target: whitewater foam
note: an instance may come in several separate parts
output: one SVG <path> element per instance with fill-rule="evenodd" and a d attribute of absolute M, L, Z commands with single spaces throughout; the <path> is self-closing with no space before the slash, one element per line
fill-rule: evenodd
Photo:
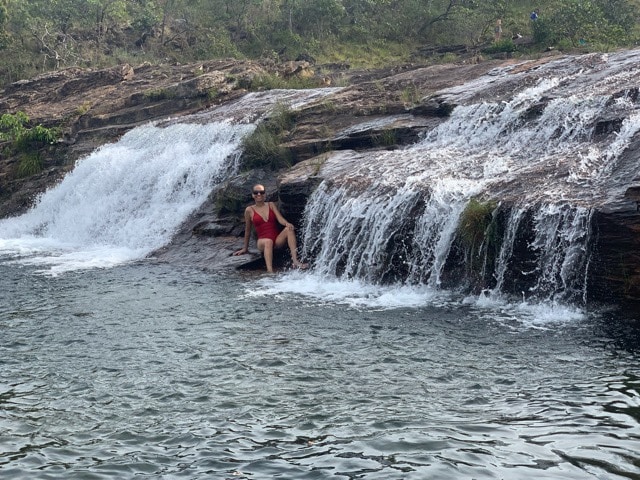
<path fill-rule="evenodd" d="M 204 125 L 192 124 L 177 124 L 162 128 L 152 125 L 137 128 L 129 132 L 117 143 L 104 146 L 79 162 L 60 184 L 43 194 L 34 208 L 22 216 L 0 221 L 0 251 L 6 255 L 17 254 L 26 262 L 43 265 L 52 264 L 51 273 L 82 268 L 106 267 L 140 258 L 167 243 L 182 221 L 207 198 L 212 188 L 234 169 L 241 139 L 254 129 L 253 125 L 232 125 L 226 121 Z"/>
<path fill-rule="evenodd" d="M 581 308 L 554 302 L 536 302 L 509 298 L 484 292 L 478 295 L 461 296 L 449 291 L 433 288 L 426 285 L 376 285 L 359 280 L 338 278 L 316 272 L 291 271 L 276 275 L 267 275 L 256 280 L 246 287 L 245 295 L 252 298 L 259 297 L 285 299 L 289 296 L 306 297 L 312 302 L 325 305 L 341 305 L 357 310 L 391 311 L 406 308 L 415 309 L 436 307 L 445 308 L 455 308 L 466 307 L 471 308 L 487 320 L 520 328 L 544 328 L 577 322 L 586 319 L 586 314 Z"/>

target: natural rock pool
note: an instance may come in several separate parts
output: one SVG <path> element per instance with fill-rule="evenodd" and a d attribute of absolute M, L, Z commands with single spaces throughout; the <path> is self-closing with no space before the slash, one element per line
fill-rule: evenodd
<path fill-rule="evenodd" d="M 199 478 L 216 479 L 439 479 L 484 478 L 535 479 L 637 478 L 640 474 L 640 334 L 610 313 L 580 311 L 549 305 L 485 304 L 419 289 L 373 287 L 345 281 L 330 282 L 311 273 L 282 273 L 275 276 L 194 271 L 146 261 L 112 268 L 67 272 L 56 277 L 35 273 L 33 266 L 0 261 L 0 477 L 15 479 Z"/>

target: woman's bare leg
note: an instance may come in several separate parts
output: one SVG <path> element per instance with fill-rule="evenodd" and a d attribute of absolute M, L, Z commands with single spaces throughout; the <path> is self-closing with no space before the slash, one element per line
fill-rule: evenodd
<path fill-rule="evenodd" d="M 297 242 L 294 230 L 285 229 L 280 233 L 276 239 L 275 246 L 277 248 L 281 248 L 286 243 L 289 248 L 293 265 L 298 268 L 305 268 L 309 265 L 301 263 L 298 259 L 297 252 Z"/>
<path fill-rule="evenodd" d="M 273 273 L 273 256 L 274 242 L 270 239 L 264 238 L 257 241 L 257 245 L 258 249 L 262 252 L 265 260 L 266 268 L 269 273 Z"/>

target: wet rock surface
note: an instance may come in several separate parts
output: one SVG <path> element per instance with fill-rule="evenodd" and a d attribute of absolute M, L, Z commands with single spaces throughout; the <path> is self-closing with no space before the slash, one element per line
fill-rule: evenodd
<path fill-rule="evenodd" d="M 59 181 L 75 161 L 105 143 L 113 142 L 130 129 L 147 122 L 183 116 L 236 100 L 247 92 L 245 87 L 255 75 L 267 74 L 317 76 L 319 86 L 349 84 L 295 111 L 295 127 L 282 141 L 293 167 L 282 170 L 259 169 L 239 174 L 215 193 L 185 223 L 171 243 L 153 254 L 156 259 L 208 268 L 262 268 L 262 260 L 255 251 L 249 256 L 231 256 L 241 245 L 244 226 L 242 212 L 251 201 L 249 193 L 253 184 L 264 183 L 286 218 L 300 228 L 306 200 L 321 181 L 348 171 L 352 162 L 364 162 L 369 152 L 391 151 L 411 145 L 449 118 L 456 106 L 508 100 L 522 85 L 535 85 L 561 70 L 565 76 L 577 75 L 585 69 L 592 73 L 587 81 L 595 85 L 609 74 L 606 56 L 590 55 L 566 61 L 556 56 L 529 61 L 495 61 L 472 64 L 397 67 L 382 71 L 358 72 L 330 66 L 311 66 L 306 62 L 283 66 L 227 60 L 175 66 L 127 65 L 99 71 L 69 69 L 7 86 L 0 94 L 0 107 L 3 113 L 26 112 L 34 122 L 47 126 L 64 125 L 64 140 L 48 149 L 42 173 L 26 178 L 15 177 L 16 158 L 3 158 L 0 162 L 0 217 L 24 213 L 40 192 Z M 597 242 L 590 268 L 590 295 L 596 301 L 640 305 L 640 256 L 636 255 L 640 238 L 640 179 L 637 174 L 638 140 L 630 144 L 617 174 L 619 186 L 591 199 Z M 551 165 L 495 189 L 506 206 L 518 200 L 518 191 L 549 188 L 561 174 Z M 613 107 L 607 116 L 595 119 L 594 143 L 618 134 L 623 127 L 624 117 Z M 544 94 L 520 115 L 523 123 L 536 121 L 559 96 L 571 96 L 571 86 L 549 95 Z M 621 88 L 616 96 L 637 106 L 637 87 Z M 286 254 L 278 259 L 281 267 L 287 268 Z"/>

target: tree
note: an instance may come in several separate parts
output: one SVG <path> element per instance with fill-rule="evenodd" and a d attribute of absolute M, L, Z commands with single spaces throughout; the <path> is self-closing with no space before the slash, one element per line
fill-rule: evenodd
<path fill-rule="evenodd" d="M 8 22 L 8 17 L 7 4 L 6 0 L 0 0 L 0 50 L 6 49 L 8 42 L 8 35 L 6 29 Z"/>
<path fill-rule="evenodd" d="M 302 35 L 309 36 L 313 38 L 321 39 L 325 38 L 329 35 L 338 31 L 344 19 L 346 11 L 340 0 L 316 0 L 312 2 L 300 0 L 289 2 L 290 29 L 296 31 Z"/>
<path fill-rule="evenodd" d="M 638 10 L 636 5 L 626 0 L 565 0 L 544 11 L 534 26 L 534 37 L 537 42 L 550 44 L 555 43 L 569 42 L 573 47 L 585 44 L 619 45 L 632 40 L 631 36 Z"/>

